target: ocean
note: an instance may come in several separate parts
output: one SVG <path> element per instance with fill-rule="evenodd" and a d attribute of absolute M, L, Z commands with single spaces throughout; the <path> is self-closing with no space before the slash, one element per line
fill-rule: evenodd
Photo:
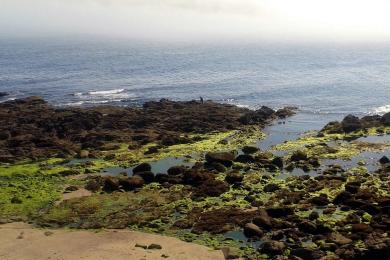
<path fill-rule="evenodd" d="M 263 105 L 278 108 L 285 106 L 298 106 L 301 112 L 338 118 L 350 113 L 361 115 L 377 113 L 383 114 L 390 111 L 390 45 L 369 45 L 305 44 L 296 45 L 263 43 L 223 44 L 188 44 L 146 43 L 126 40 L 79 39 L 75 40 L 53 39 L 17 39 L 9 40 L 1 39 L 0 44 L 0 92 L 8 92 L 9 96 L 1 98 L 0 102 L 17 98 L 33 95 L 41 96 L 56 106 L 90 106 L 102 104 L 141 106 L 145 101 L 167 98 L 174 100 L 187 100 L 203 98 L 253 108 Z"/>

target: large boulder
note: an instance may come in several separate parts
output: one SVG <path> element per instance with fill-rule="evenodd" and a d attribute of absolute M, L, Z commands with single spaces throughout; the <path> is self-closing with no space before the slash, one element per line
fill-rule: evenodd
<path fill-rule="evenodd" d="M 143 172 L 138 172 L 133 175 L 136 176 L 140 176 L 145 182 L 146 183 L 150 183 L 154 181 L 155 180 L 155 176 L 153 172 L 147 171 Z"/>
<path fill-rule="evenodd" d="M 262 245 L 261 252 L 266 254 L 275 255 L 281 255 L 286 248 L 286 246 L 284 242 L 271 240 L 272 241 L 267 241 Z"/>
<path fill-rule="evenodd" d="M 385 164 L 390 163 L 390 159 L 386 156 L 383 156 L 379 161 L 380 164 Z"/>
<path fill-rule="evenodd" d="M 343 130 L 347 133 L 356 131 L 362 129 L 362 125 L 359 118 L 355 116 L 351 115 L 349 115 L 345 117 L 341 123 Z"/>
<path fill-rule="evenodd" d="M 118 180 L 112 177 L 106 177 L 104 180 L 103 186 L 103 190 L 106 192 L 111 192 L 116 191 L 120 189 L 120 185 Z"/>
<path fill-rule="evenodd" d="M 208 163 L 220 163 L 227 167 L 228 167 L 232 166 L 235 156 L 233 153 L 229 152 L 210 152 L 206 154 L 205 158 Z"/>
<path fill-rule="evenodd" d="M 386 126 L 390 126 L 390 112 L 382 116 L 381 120 L 382 124 Z"/>
<path fill-rule="evenodd" d="M 152 168 L 150 164 L 146 163 L 143 163 L 133 168 L 133 174 L 135 174 L 139 172 L 150 172 Z"/>

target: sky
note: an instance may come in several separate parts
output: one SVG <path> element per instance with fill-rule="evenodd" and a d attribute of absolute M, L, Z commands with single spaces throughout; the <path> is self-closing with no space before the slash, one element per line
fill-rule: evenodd
<path fill-rule="evenodd" d="M 93 35 L 107 37 L 118 37 L 168 41 L 187 40 L 193 41 L 200 40 L 207 40 L 211 41 L 224 40 L 270 39 L 299 41 L 304 40 L 369 41 L 390 41 L 390 1 L 386 0 L 0 0 L 0 37 L 19 37 L 75 35 Z"/>

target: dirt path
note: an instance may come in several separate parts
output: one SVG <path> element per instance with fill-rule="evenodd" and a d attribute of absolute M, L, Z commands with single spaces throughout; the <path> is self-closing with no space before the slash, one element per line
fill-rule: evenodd
<path fill-rule="evenodd" d="M 38 229 L 24 223 L 12 223 L 8 224 L 0 225 L 0 259 L 6 260 L 11 259 L 25 260 L 46 259 L 58 260 L 73 259 L 125 259 L 129 260 L 169 259 L 174 259 L 187 260 L 185 259 L 213 260 L 224 259 L 222 252 L 213 250 L 203 246 L 184 242 L 174 238 L 124 230 L 109 230 L 96 233 L 88 231 L 72 231 L 60 229 L 54 230 Z M 136 244 L 145 245 L 149 245 L 153 243 L 161 245 L 162 249 L 148 250 L 139 247 L 135 247 Z"/>

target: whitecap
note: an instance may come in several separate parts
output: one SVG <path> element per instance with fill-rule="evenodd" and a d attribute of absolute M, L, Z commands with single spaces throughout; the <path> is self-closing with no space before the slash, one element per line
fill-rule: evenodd
<path fill-rule="evenodd" d="M 371 114 L 375 114 L 382 115 L 390 112 L 390 105 L 386 105 L 378 107 L 377 107 L 372 110 Z"/>
<path fill-rule="evenodd" d="M 117 94 L 121 93 L 125 91 L 125 89 L 114 89 L 112 90 L 96 91 L 91 91 L 87 93 L 90 95 L 96 95 L 101 96 Z"/>

